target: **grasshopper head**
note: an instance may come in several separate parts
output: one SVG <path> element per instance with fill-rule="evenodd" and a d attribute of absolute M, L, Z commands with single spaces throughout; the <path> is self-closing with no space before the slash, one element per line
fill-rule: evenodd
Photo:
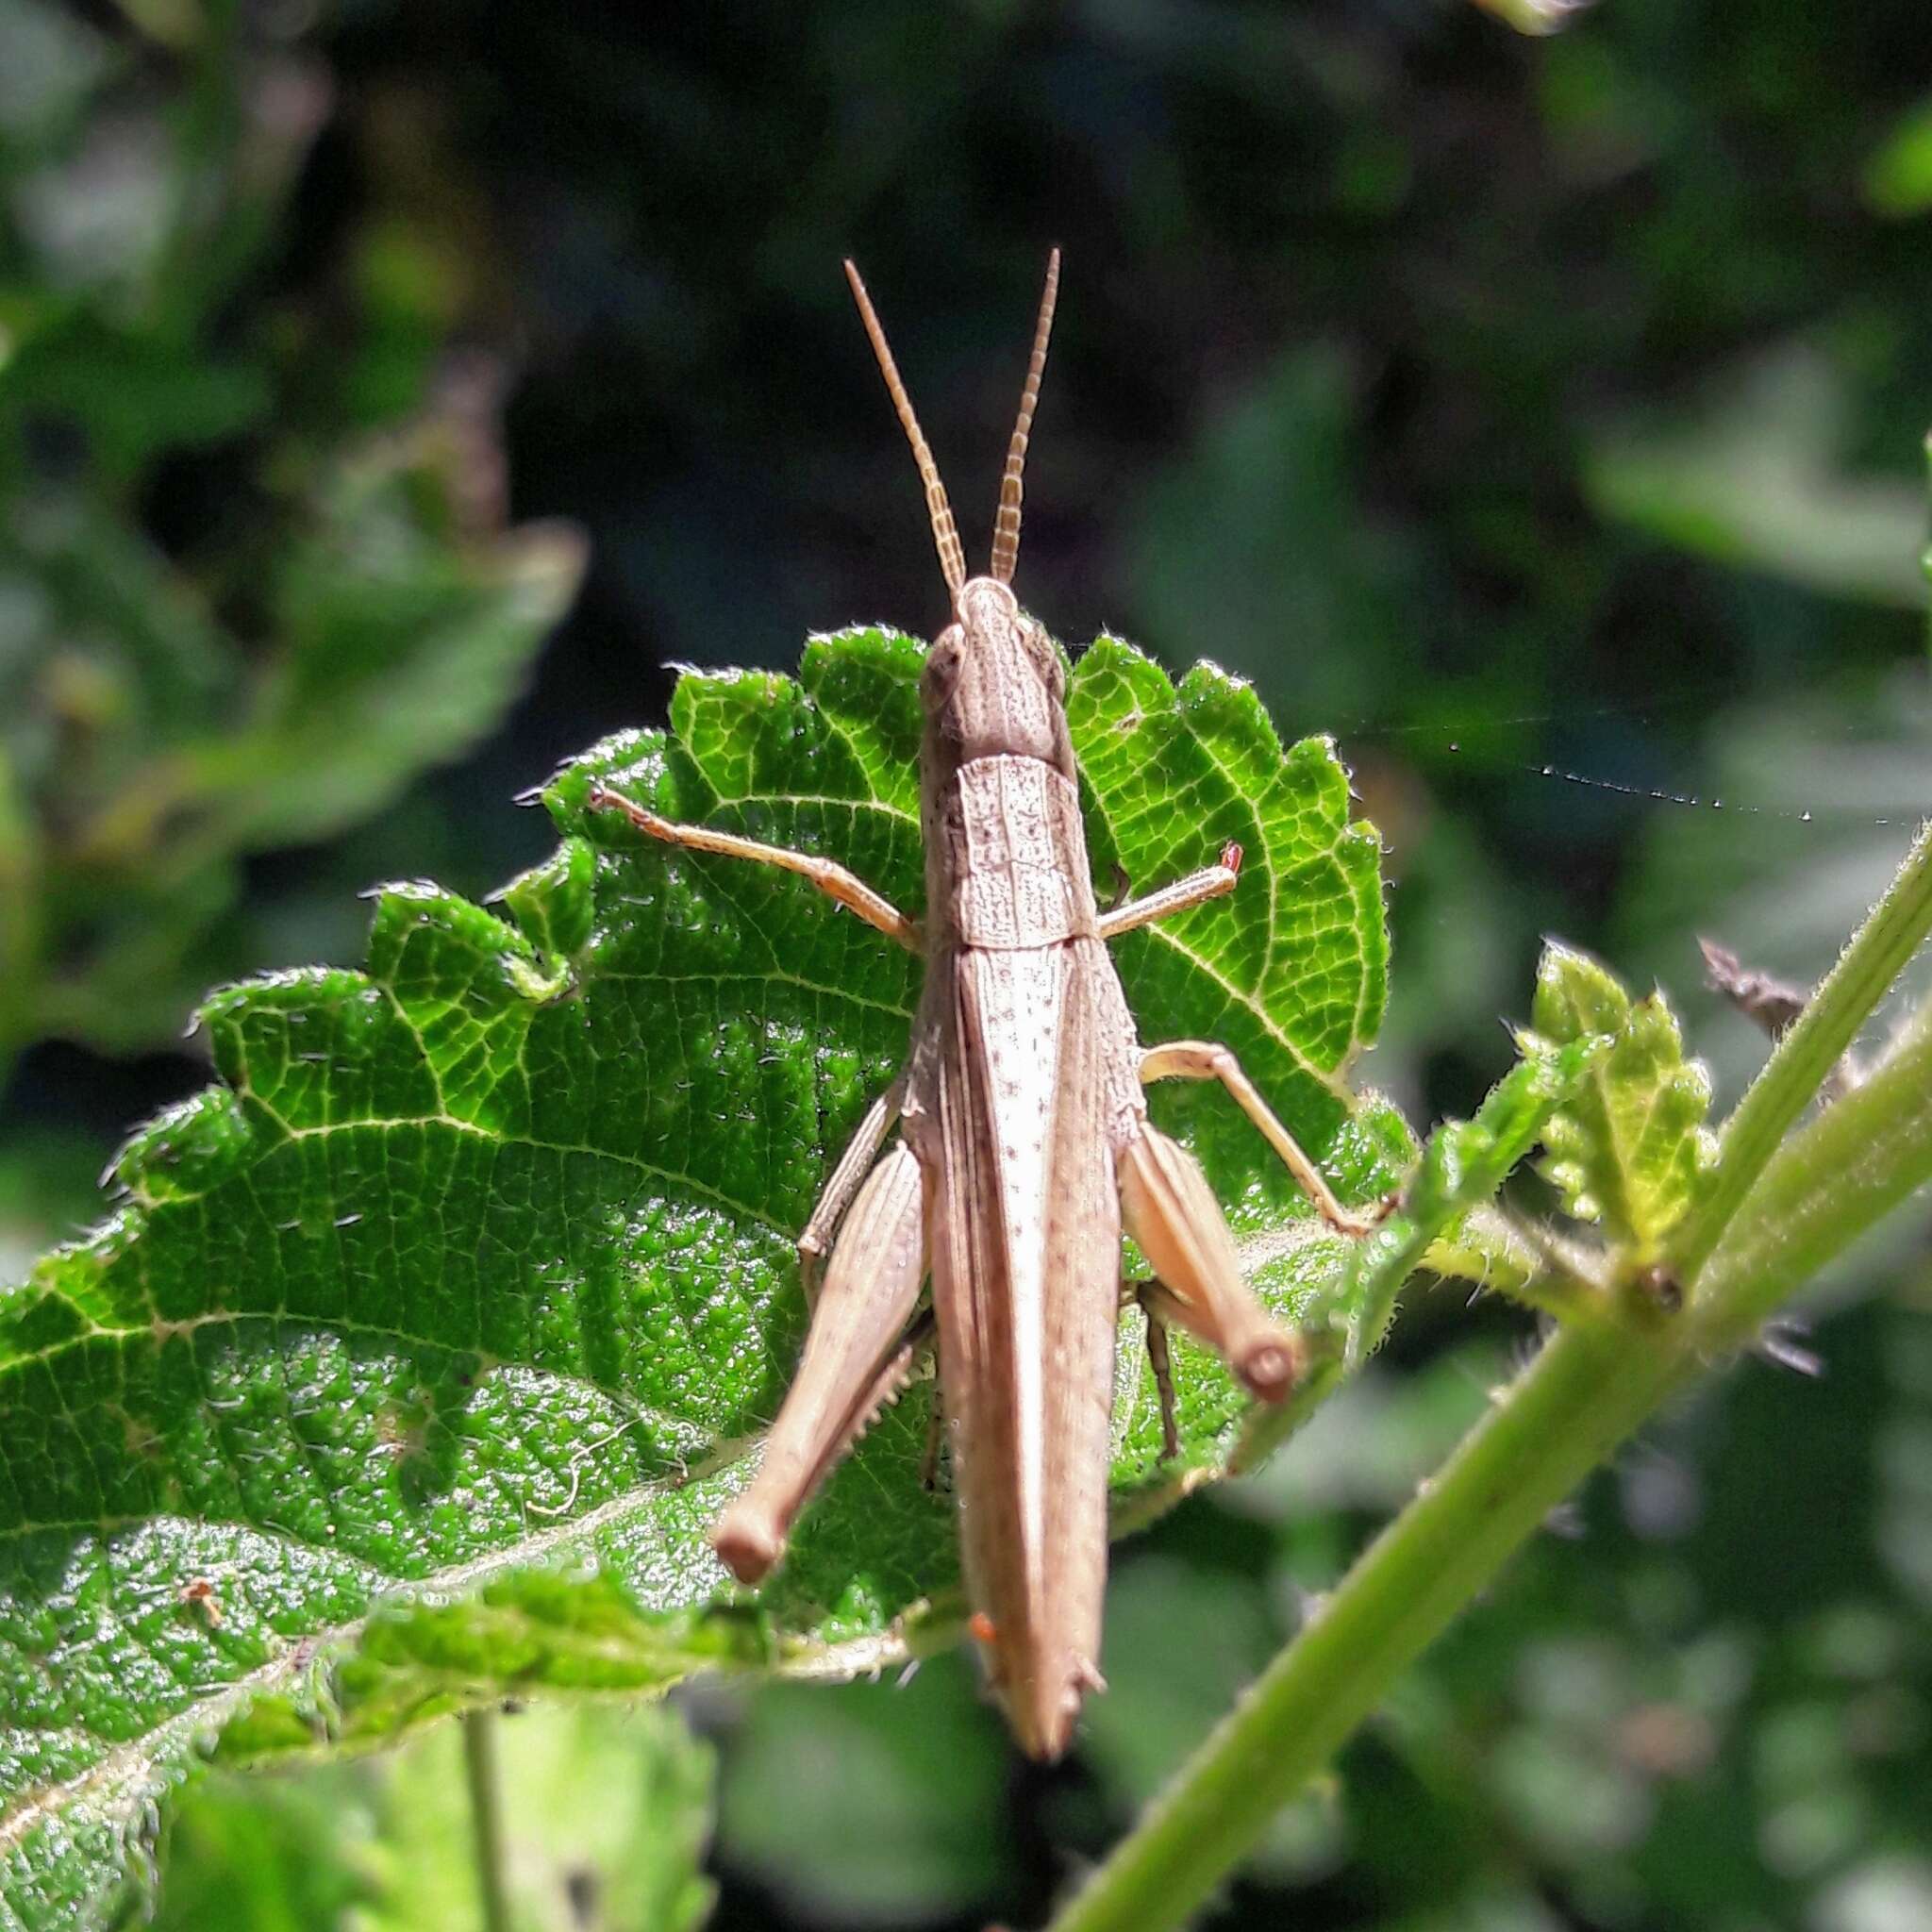
<path fill-rule="evenodd" d="M 1007 754 L 1041 758 L 1073 777 L 1074 765 L 1064 715 L 1065 673 L 1062 661 L 1043 627 L 1022 611 L 1009 587 L 989 576 L 966 580 L 955 599 L 956 618 L 931 647 L 921 683 L 929 726 L 955 766 L 981 757 Z"/>

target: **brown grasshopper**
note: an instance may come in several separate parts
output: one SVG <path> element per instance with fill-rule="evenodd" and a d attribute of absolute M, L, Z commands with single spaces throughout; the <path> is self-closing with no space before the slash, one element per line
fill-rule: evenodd
<path fill-rule="evenodd" d="M 758 1477 L 720 1516 L 711 1541 L 730 1572 L 751 1585 L 778 1562 L 800 1507 L 908 1374 L 929 1333 L 914 1307 L 930 1272 L 941 1401 L 955 1474 L 972 1629 L 1022 1748 L 1046 1759 L 1065 1751 L 1084 1691 L 1103 1687 L 1097 1666 L 1107 1557 L 1109 1426 L 1124 1224 L 1159 1275 L 1141 1288 L 1154 1341 L 1161 1321 L 1177 1324 L 1217 1350 L 1254 1396 L 1279 1402 L 1296 1383 L 1301 1351 L 1244 1285 L 1227 1225 L 1193 1155 L 1150 1124 L 1141 1087 L 1167 1076 L 1222 1081 L 1333 1226 L 1358 1235 L 1373 1224 L 1344 1208 L 1226 1048 L 1199 1041 L 1141 1047 L 1106 944 L 1116 936 L 1235 889 L 1241 851 L 1229 845 L 1215 865 L 1104 913 L 1090 878 L 1059 654 L 1009 590 L 1019 546 L 1024 463 L 1051 329 L 1060 261 L 1053 253 L 1003 480 L 988 575 L 971 578 L 944 489 L 861 280 L 849 260 L 845 272 L 920 472 L 954 614 L 924 662 L 922 822 L 926 858 L 926 918 L 915 921 L 832 860 L 664 819 L 601 787 L 590 796 L 659 841 L 795 872 L 927 963 L 907 1065 L 864 1118 L 797 1241 L 808 1292 L 830 1246 L 802 1362 L 769 1438 Z M 1163 1419 L 1172 1454 L 1172 1411 L 1163 1377 Z"/>

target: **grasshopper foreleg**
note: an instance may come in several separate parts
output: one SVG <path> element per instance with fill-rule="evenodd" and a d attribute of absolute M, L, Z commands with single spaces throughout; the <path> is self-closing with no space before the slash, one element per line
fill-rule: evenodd
<path fill-rule="evenodd" d="M 1143 1050 L 1139 1073 L 1142 1085 L 1165 1078 L 1213 1079 L 1221 1082 L 1273 1147 L 1323 1218 L 1339 1232 L 1357 1237 L 1370 1233 L 1383 1218 L 1381 1213 L 1359 1214 L 1341 1203 L 1317 1167 L 1265 1102 L 1229 1048 L 1207 1041 L 1181 1041 Z"/>
<path fill-rule="evenodd" d="M 592 809 L 617 809 L 645 835 L 674 845 L 751 860 L 805 877 L 830 898 L 913 953 L 924 952 L 924 937 L 919 922 L 905 914 L 843 866 L 824 857 L 769 844 L 703 826 L 668 821 L 605 786 L 593 786 L 586 801 Z"/>
<path fill-rule="evenodd" d="M 725 1508 L 712 1533 L 712 1545 L 727 1568 L 743 1583 L 757 1583 L 779 1560 L 792 1522 L 818 1485 L 908 1375 L 924 1338 L 906 1333 L 925 1269 L 923 1185 L 917 1159 L 903 1142 L 886 1153 L 860 1186 L 838 1240 L 813 1313 L 803 1359 L 766 1443 L 763 1464 L 750 1487 Z"/>

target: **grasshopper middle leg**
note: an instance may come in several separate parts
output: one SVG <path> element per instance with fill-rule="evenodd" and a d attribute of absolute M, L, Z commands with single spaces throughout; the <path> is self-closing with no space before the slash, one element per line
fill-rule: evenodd
<path fill-rule="evenodd" d="M 1173 1381 L 1168 1318 L 1174 1298 L 1157 1278 L 1128 1276 L 1123 1274 L 1120 1295 L 1123 1311 L 1130 1304 L 1139 1306 L 1143 1317 L 1144 1347 L 1155 1386 L 1162 1440 L 1162 1460 L 1171 1462 L 1180 1455 L 1176 1402 Z"/>
<path fill-rule="evenodd" d="M 1169 1342 L 1166 1308 L 1172 1298 L 1157 1280 L 1135 1283 L 1136 1299 L 1141 1303 L 1145 1322 L 1145 1346 L 1157 1393 L 1161 1426 L 1163 1460 L 1172 1461 L 1179 1457 L 1180 1447 Z"/>
<path fill-rule="evenodd" d="M 816 1305 L 819 1267 L 841 1220 L 871 1168 L 903 1106 L 907 1082 L 903 1073 L 869 1108 L 817 1199 L 808 1221 L 797 1240 L 801 1279 L 808 1308 Z"/>
<path fill-rule="evenodd" d="M 1339 1232 L 1358 1237 L 1371 1233 L 1382 1218 L 1379 1213 L 1361 1214 L 1348 1208 L 1336 1196 L 1322 1173 L 1270 1108 L 1229 1048 L 1208 1041 L 1180 1041 L 1143 1050 L 1139 1070 L 1142 1085 L 1171 1077 L 1220 1081 L 1271 1144 L 1324 1219 Z"/>

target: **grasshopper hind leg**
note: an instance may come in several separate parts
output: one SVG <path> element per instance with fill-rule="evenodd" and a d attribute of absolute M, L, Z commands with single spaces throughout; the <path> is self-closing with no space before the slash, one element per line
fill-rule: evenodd
<path fill-rule="evenodd" d="M 792 1523 L 813 1491 L 908 1376 L 929 1333 L 924 1328 L 908 1329 L 925 1268 L 923 1189 L 918 1160 L 902 1142 L 881 1158 L 859 1188 L 835 1244 L 811 1321 L 802 1363 L 768 1438 L 762 1465 L 752 1485 L 724 1509 L 711 1534 L 713 1548 L 738 1580 L 749 1584 L 759 1581 L 780 1559 Z"/>
<path fill-rule="evenodd" d="M 1142 1284 L 1140 1291 L 1150 1318 L 1182 1327 L 1220 1354 L 1252 1395 L 1271 1403 L 1285 1399 L 1299 1379 L 1304 1355 L 1297 1338 L 1274 1320 L 1243 1279 L 1227 1224 L 1197 1161 L 1185 1147 L 1144 1122 L 1119 1156 L 1118 1171 L 1124 1225 L 1157 1269 L 1158 1280 Z"/>

